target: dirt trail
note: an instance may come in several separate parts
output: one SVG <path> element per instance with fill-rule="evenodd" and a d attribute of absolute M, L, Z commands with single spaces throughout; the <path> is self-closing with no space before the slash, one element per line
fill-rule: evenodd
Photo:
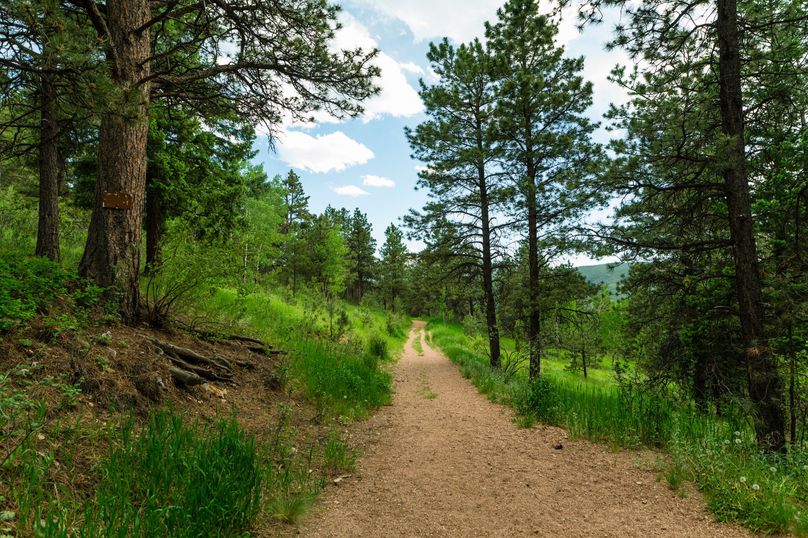
<path fill-rule="evenodd" d="M 509 408 L 487 402 L 445 357 L 429 347 L 424 335 L 424 322 L 415 322 L 403 355 L 396 368 L 394 403 L 354 429 L 351 441 L 362 449 L 358 471 L 324 493 L 319 509 L 299 528 L 302 536 L 329 537 L 523 536 L 572 537 L 638 536 L 719 537 L 750 536 L 742 529 L 713 522 L 695 493 L 680 499 L 638 462 L 638 454 L 614 451 L 583 441 L 568 441 L 562 429 L 539 426 L 523 430 L 513 424 Z M 420 338 L 424 353 L 420 356 L 412 345 L 415 337 Z M 563 442 L 563 450 L 553 447 Z"/>

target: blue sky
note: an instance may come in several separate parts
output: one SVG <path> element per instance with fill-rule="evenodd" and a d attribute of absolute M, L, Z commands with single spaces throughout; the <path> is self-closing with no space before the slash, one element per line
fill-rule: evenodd
<path fill-rule="evenodd" d="M 426 118 L 417 92 L 419 79 L 434 82 L 426 57 L 429 43 L 447 37 L 456 42 L 464 42 L 483 35 L 483 22 L 495 19 L 496 9 L 505 1 L 489 0 L 344 0 L 341 18 L 344 27 L 338 34 L 335 45 L 345 48 L 352 47 L 377 48 L 381 51 L 376 63 L 383 72 L 377 83 L 383 90 L 366 104 L 364 117 L 338 122 L 331 118 L 320 118 L 312 125 L 287 125 L 277 141 L 275 151 L 271 151 L 265 138 L 258 140 L 259 160 L 269 175 L 282 174 L 293 168 L 301 177 L 313 211 L 320 212 L 329 204 L 336 207 L 357 208 L 367 213 L 379 245 L 383 242 L 384 229 L 391 223 L 395 223 L 412 208 L 420 208 L 426 199 L 426 193 L 415 190 L 419 163 L 411 159 L 404 131 L 405 126 L 413 127 Z M 605 79 L 613 65 L 627 61 L 621 51 L 606 52 L 604 46 L 609 37 L 611 25 L 587 28 L 582 34 L 574 29 L 574 12 L 565 14 L 558 37 L 569 55 L 586 56 L 584 76 L 595 84 L 595 101 L 589 114 L 598 121 L 611 102 L 624 102 L 625 93 Z M 582 256 L 571 259 L 576 264 L 595 262 Z M 604 131 L 597 136 L 602 141 L 608 140 Z M 602 218 L 602 212 L 592 218 Z"/>

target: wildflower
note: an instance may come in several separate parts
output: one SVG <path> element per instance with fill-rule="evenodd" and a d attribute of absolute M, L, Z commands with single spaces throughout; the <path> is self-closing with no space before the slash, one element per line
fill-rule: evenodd
<path fill-rule="evenodd" d="M 726 445 L 730 444 L 730 440 L 726 439 L 722 442 Z"/>
<path fill-rule="evenodd" d="M 769 468 L 769 469 L 771 473 L 775 473 L 776 471 L 776 467 L 773 466 Z"/>
<path fill-rule="evenodd" d="M 754 491 L 758 491 L 760 488 L 761 487 L 757 484 L 753 484 L 752 487 L 752 488 Z"/>
<path fill-rule="evenodd" d="M 742 442 L 743 441 L 739 438 L 736 438 L 735 441 L 736 444 L 740 445 Z"/>
<path fill-rule="evenodd" d="M 747 479 L 745 476 L 741 476 L 740 478 L 740 482 L 742 483 L 746 483 Z"/>
<path fill-rule="evenodd" d="M 740 437 L 741 434 L 740 431 L 735 431 L 734 433 L 735 437 Z"/>

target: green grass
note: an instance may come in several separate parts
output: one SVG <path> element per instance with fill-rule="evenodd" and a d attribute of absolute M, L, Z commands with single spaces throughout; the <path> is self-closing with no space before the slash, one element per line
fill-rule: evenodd
<path fill-rule="evenodd" d="M 413 347 L 417 354 L 419 355 L 423 355 L 423 349 L 422 345 L 421 336 L 419 332 L 413 340 Z"/>
<path fill-rule="evenodd" d="M 90 440 L 108 445 L 108 454 L 92 467 L 77 468 L 69 445 L 52 445 L 50 450 L 37 447 L 33 438 L 27 439 L 11 461 L 0 470 L 0 475 L 11 490 L 16 510 L 6 512 L 12 516 L 2 531 L 42 537 L 94 536 L 241 537 L 256 523 L 262 511 L 277 519 L 292 522 L 311 503 L 324 482 L 328 467 L 313 472 L 314 446 L 301 455 L 290 447 L 285 415 L 281 413 L 271 442 L 260 444 L 253 435 L 244 431 L 234 417 L 209 424 L 188 421 L 170 409 L 154 411 L 143 427 L 138 427 L 131 418 L 97 431 L 78 424 L 63 428 L 64 437 L 85 444 Z M 54 480 L 63 466 L 71 469 L 70 476 L 80 474 L 96 483 L 90 496 L 72 484 Z"/>
<path fill-rule="evenodd" d="M 531 384 L 521 375 L 506 376 L 489 368 L 486 359 L 458 327 L 432 322 L 429 326 L 434 342 L 484 394 L 494 401 L 513 406 L 518 424 L 529 426 L 538 420 L 567 428 L 571 436 L 631 449 L 649 447 L 667 451 L 667 462 L 663 473 L 672 489 L 678 489 L 684 480 L 691 480 L 703 492 L 710 507 L 718 520 L 736 521 L 754 531 L 765 533 L 792 532 L 800 536 L 808 536 L 808 450 L 794 449 L 786 456 L 767 455 L 758 451 L 750 424 L 742 413 L 717 417 L 698 412 L 690 406 L 677 403 L 654 394 L 621 388 L 602 379 L 571 378 L 569 374 L 552 367 L 554 360 L 543 361 L 543 377 Z"/>
<path fill-rule="evenodd" d="M 318 405 L 322 413 L 352 419 L 365 417 L 371 410 L 388 403 L 391 397 L 391 377 L 382 364 L 390 358 L 388 349 L 399 349 L 403 344 L 408 320 L 380 311 L 346 305 L 351 328 L 337 341 L 329 339 L 328 325 L 322 311 L 303 301 L 293 304 L 268 294 L 257 293 L 241 297 L 233 290 L 219 289 L 205 304 L 205 310 L 223 317 L 235 318 L 243 331 L 258 336 L 275 345 L 290 352 L 288 370 L 293 383 L 308 397 Z"/>

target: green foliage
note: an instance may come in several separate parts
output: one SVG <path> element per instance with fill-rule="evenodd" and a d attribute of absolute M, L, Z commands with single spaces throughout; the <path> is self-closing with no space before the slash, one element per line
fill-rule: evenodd
<path fill-rule="evenodd" d="M 92 508 L 85 512 L 82 531 L 90 536 L 103 532 L 107 535 L 166 536 L 237 536 L 247 528 L 257 515 L 260 506 L 264 475 L 254 438 L 243 431 L 234 418 L 206 427 L 188 425 L 180 415 L 164 410 L 155 413 L 142 431 L 137 436 L 132 421 L 125 422 L 118 435 L 116 446 L 102 464 L 101 479 Z"/>
<path fill-rule="evenodd" d="M 528 417 L 530 421 L 537 420 L 547 423 L 556 423 L 559 415 L 559 403 L 555 388 L 546 377 L 542 377 L 530 381 L 513 396 L 513 405 L 515 410 L 524 417 Z"/>
<path fill-rule="evenodd" d="M 377 333 L 372 333 L 368 341 L 368 353 L 372 356 L 381 361 L 388 359 L 389 356 L 387 340 L 382 336 Z"/>
<path fill-rule="evenodd" d="M 73 308 L 74 306 L 86 309 L 93 307 L 99 302 L 102 293 L 101 289 L 79 279 L 73 274 L 62 269 L 60 265 L 44 258 L 20 256 L 0 253 L 0 331 L 6 331 L 32 318 L 37 314 L 54 312 L 55 317 L 50 321 L 59 326 L 59 320 L 76 323 L 80 323 L 73 316 L 85 313 Z M 60 308 L 67 313 L 59 313 Z M 57 300 L 62 302 L 56 305 Z"/>
<path fill-rule="evenodd" d="M 144 278 L 142 302 L 145 308 L 148 321 L 154 325 L 160 326 L 169 321 L 172 315 L 179 311 L 187 308 L 212 292 L 214 286 L 222 283 L 225 278 L 238 270 L 231 263 L 233 259 L 229 250 L 221 244 L 204 244 L 194 240 L 193 233 L 186 223 L 178 219 L 169 223 L 167 232 L 162 242 L 162 251 L 160 265 Z"/>

